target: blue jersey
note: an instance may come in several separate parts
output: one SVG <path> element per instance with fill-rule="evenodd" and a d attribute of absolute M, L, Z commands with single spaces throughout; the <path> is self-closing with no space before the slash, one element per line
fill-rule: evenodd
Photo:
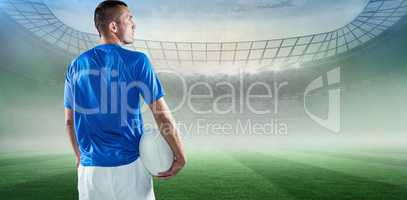
<path fill-rule="evenodd" d="M 65 79 L 64 102 L 64 107 L 74 110 L 74 126 L 81 156 L 80 161 L 81 165 L 86 166 L 118 166 L 130 163 L 136 160 L 139 155 L 139 144 L 140 138 L 143 133 L 143 121 L 140 109 L 140 98 L 143 97 L 145 103 L 150 104 L 164 95 L 164 91 L 146 55 L 140 52 L 127 50 L 116 44 L 102 44 L 83 53 L 68 66 Z"/>

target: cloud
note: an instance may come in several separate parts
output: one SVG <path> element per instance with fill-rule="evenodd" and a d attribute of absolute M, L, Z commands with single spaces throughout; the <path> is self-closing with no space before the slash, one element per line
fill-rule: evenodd
<path fill-rule="evenodd" d="M 302 6 L 308 1 L 306 0 L 240 0 L 242 1 L 237 1 L 236 5 L 235 5 L 233 10 L 237 12 L 249 12 L 265 10 L 275 9 L 291 7 L 297 7 Z"/>
<path fill-rule="evenodd" d="M 126 0 L 135 16 L 135 21 L 137 25 L 137 37 L 144 39 L 190 41 L 224 41 L 262 39 L 288 37 L 331 30 L 346 24 L 356 16 L 365 5 L 367 0 L 261 0 L 218 0 L 196 1 L 174 0 L 170 1 L 164 0 L 134 1 Z M 53 1 L 49 0 L 44 0 L 54 13 L 68 25 L 83 31 L 96 33 L 93 23 L 93 9 L 100 0 L 92 0 L 86 1 L 74 0 L 70 1 L 66 0 Z"/>
<path fill-rule="evenodd" d="M 293 0 L 280 0 L 282 1 L 272 2 L 265 2 L 259 3 L 259 4 L 255 6 L 260 9 L 270 9 L 277 8 L 292 7 L 296 5 L 293 2 Z"/>

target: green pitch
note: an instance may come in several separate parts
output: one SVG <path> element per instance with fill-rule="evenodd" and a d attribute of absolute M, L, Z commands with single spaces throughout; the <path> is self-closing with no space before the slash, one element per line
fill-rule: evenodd
<path fill-rule="evenodd" d="M 407 199 L 407 151 L 358 151 L 349 151 L 324 152 L 316 151 L 281 151 L 257 153 L 253 152 L 197 152 L 189 154 L 189 163 L 185 170 L 171 181 L 155 181 L 156 199 L 173 199 L 178 200 L 189 199 L 193 200 L 206 199 L 281 199 L 285 200 L 302 199 L 326 199 L 330 200 L 341 199 Z M 77 199 L 76 180 L 76 173 L 72 156 L 67 154 L 55 155 L 36 153 L 9 153 L 0 155 L 0 199 L 10 200 L 19 199 L 54 199 Z"/>

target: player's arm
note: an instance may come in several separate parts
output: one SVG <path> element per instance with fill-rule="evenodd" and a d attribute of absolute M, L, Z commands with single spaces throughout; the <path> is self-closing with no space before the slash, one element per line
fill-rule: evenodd
<path fill-rule="evenodd" d="M 66 130 L 67 132 L 76 157 L 76 166 L 78 167 L 80 160 L 80 153 L 76 138 L 76 136 L 74 130 L 73 113 L 72 109 L 66 108 L 65 109 L 65 124 Z"/>
<path fill-rule="evenodd" d="M 163 97 L 149 104 L 149 106 L 161 133 L 165 139 L 168 143 L 174 154 L 175 158 L 173 164 L 169 170 L 165 172 L 159 173 L 159 179 L 168 179 L 174 176 L 185 166 L 186 162 L 186 157 L 180 135 L 178 129 L 177 129 L 171 113 Z"/>

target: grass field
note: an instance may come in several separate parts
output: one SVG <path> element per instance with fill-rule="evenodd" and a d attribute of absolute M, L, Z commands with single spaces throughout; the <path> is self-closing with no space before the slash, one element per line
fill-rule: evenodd
<path fill-rule="evenodd" d="M 204 199 L 277 199 L 287 200 L 302 199 L 327 199 L 331 200 L 340 199 L 367 199 L 371 200 L 380 199 L 407 199 L 407 151 L 334 151 L 329 152 L 313 151 L 294 151 L 252 152 L 227 152 L 219 151 L 190 153 L 188 165 L 183 172 L 173 179 L 168 181 L 155 181 L 156 199 L 173 199 L 178 200 L 189 199 L 193 200 Z M 0 199 L 6 200 L 25 199 L 77 199 L 76 182 L 76 172 L 71 155 L 65 154 L 17 153 L 3 153 L 0 157 Z"/>

